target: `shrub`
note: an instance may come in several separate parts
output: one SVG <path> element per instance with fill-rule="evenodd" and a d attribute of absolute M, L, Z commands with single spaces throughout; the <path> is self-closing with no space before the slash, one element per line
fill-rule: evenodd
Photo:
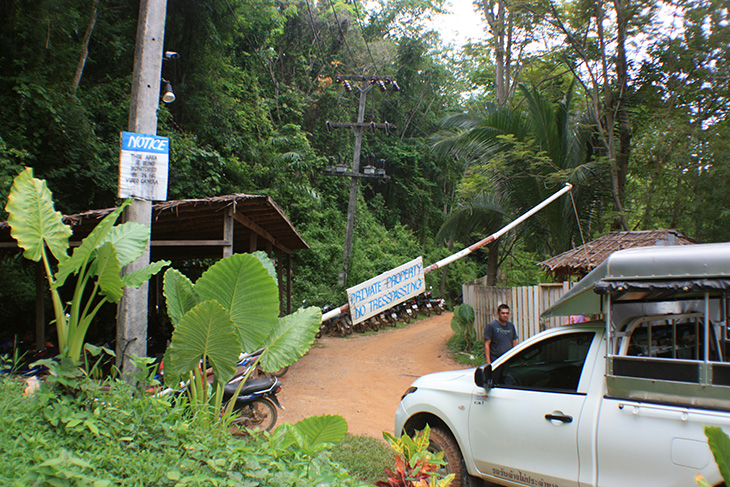
<path fill-rule="evenodd" d="M 83 382 L 74 394 L 59 394 L 46 386 L 31 396 L 23 396 L 25 382 L 5 377 L 0 383 L 0 407 L 5 412 L 0 419 L 0 443 L 4 445 L 0 463 L 0 485 L 24 485 L 165 486 L 207 485 L 214 486 L 249 486 L 264 485 L 274 487 L 324 484 L 353 487 L 365 485 L 355 480 L 328 455 L 329 445 L 325 448 L 310 438 L 326 436 L 318 433 L 337 421 L 330 418 L 308 422 L 306 435 L 299 430 L 300 444 L 292 440 L 286 430 L 293 425 L 282 425 L 273 432 L 235 439 L 217 423 L 200 421 L 182 404 L 170 398 L 156 398 L 120 381 L 106 382 L 105 387 L 91 381 Z"/>

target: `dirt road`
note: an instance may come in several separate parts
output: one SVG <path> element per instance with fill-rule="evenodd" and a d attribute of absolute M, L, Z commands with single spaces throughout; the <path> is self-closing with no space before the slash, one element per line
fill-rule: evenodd
<path fill-rule="evenodd" d="M 382 439 L 382 431 L 393 432 L 394 413 L 403 393 L 415 378 L 428 373 L 466 368 L 451 359 L 445 342 L 453 335 L 450 325 L 452 313 L 445 313 L 409 325 L 401 329 L 388 328 L 371 335 L 354 334 L 348 338 L 324 337 L 318 340 L 307 355 L 294 364 L 282 379 L 283 388 L 278 398 L 285 409 L 279 412 L 278 423 L 298 421 L 309 416 L 325 414 L 339 414 L 347 420 L 350 433 Z"/>

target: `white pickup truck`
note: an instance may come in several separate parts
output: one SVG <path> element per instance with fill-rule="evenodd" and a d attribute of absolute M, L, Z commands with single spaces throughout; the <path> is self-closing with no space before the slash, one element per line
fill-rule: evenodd
<path fill-rule="evenodd" d="M 599 315 L 601 320 L 549 329 L 529 339 L 495 361 L 493 366 L 427 375 L 416 380 L 404 395 L 396 413 L 395 434 L 412 433 L 430 424 L 432 449 L 444 451 L 448 471 L 457 474 L 451 487 L 463 487 L 490 484 L 519 486 L 692 487 L 699 473 L 712 485 L 724 485 L 704 435 L 704 426 L 718 426 L 730 433 L 730 337 L 728 317 L 730 294 L 730 243 L 642 248 L 614 253 L 543 315 Z"/>

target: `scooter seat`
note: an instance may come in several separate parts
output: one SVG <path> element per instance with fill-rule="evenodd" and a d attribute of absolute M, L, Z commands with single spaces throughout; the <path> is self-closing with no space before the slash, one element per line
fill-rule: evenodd
<path fill-rule="evenodd" d="M 246 381 L 238 395 L 241 396 L 248 395 L 253 393 L 271 390 L 278 381 L 276 378 L 268 378 L 264 378 L 250 379 Z M 233 383 L 229 383 L 224 386 L 224 397 L 231 397 L 235 392 L 238 386 L 237 382 Z"/>

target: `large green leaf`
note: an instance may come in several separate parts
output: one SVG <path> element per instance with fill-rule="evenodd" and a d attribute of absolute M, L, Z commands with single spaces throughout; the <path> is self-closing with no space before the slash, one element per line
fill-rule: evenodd
<path fill-rule="evenodd" d="M 121 270 L 116 254 L 115 250 L 111 243 L 107 242 L 97 249 L 97 253 L 94 272 L 97 278 L 101 294 L 106 295 L 110 302 L 117 303 L 121 298 L 123 294 L 123 284 L 120 276 Z"/>
<path fill-rule="evenodd" d="M 230 317 L 237 327 L 243 350 L 252 351 L 262 346 L 265 340 L 277 325 L 279 307 L 277 286 L 258 258 L 249 254 L 235 254 L 219 261 L 208 269 L 194 285 L 195 292 L 204 300 L 215 300 L 230 312 Z"/>
<path fill-rule="evenodd" d="M 111 230 L 106 239 L 113 244 L 118 256 L 119 262 L 122 267 L 129 265 L 142 255 L 150 240 L 150 226 L 134 222 L 128 222 L 120 225 L 115 225 Z"/>
<path fill-rule="evenodd" d="M 163 293 L 166 299 L 167 311 L 173 325 L 176 326 L 184 315 L 201 301 L 194 289 L 191 281 L 183 274 L 174 268 L 171 268 L 166 271 L 164 276 Z"/>
<path fill-rule="evenodd" d="M 170 348 L 170 357 L 171 363 L 167 363 L 165 367 L 172 367 L 176 375 L 184 375 L 198 367 L 202 358 L 207 357 L 212 367 L 217 383 L 226 384 L 233 376 L 236 370 L 235 365 L 240 352 L 234 324 L 230 320 L 228 313 L 220 304 L 214 301 L 203 301 L 185 314 L 177 325 L 172 336 Z"/>
<path fill-rule="evenodd" d="M 278 287 L 278 280 L 275 267 L 273 263 L 266 253 L 267 252 L 261 251 L 257 251 L 250 255 L 252 255 L 258 259 L 266 269 Z"/>
<path fill-rule="evenodd" d="M 279 324 L 270 334 L 264 344 L 266 349 L 262 354 L 259 364 L 264 371 L 273 372 L 290 365 L 306 354 L 313 344 L 321 323 L 321 310 L 316 307 L 310 307 L 279 319 Z"/>
<path fill-rule="evenodd" d="M 298 422 L 294 425 L 301 435 L 305 442 L 302 446 L 309 450 L 322 446 L 339 443 L 345 438 L 348 430 L 348 426 L 346 421 L 343 417 L 336 415 L 324 415 L 320 416 L 312 416 Z"/>
<path fill-rule="evenodd" d="M 712 452 L 721 474 L 726 484 L 730 484 L 730 438 L 720 427 L 705 427 L 705 434 L 708 439 L 708 443 Z"/>
<path fill-rule="evenodd" d="M 150 279 L 152 275 L 156 275 L 163 268 L 170 265 L 170 261 L 156 261 L 141 269 L 139 269 L 131 273 L 125 274 L 121 277 L 124 287 L 137 288 Z"/>
<path fill-rule="evenodd" d="M 89 261 L 93 259 L 93 253 L 102 245 L 106 242 L 113 227 L 119 216 L 125 207 L 129 205 L 131 201 L 127 200 L 121 206 L 110 213 L 97 225 L 87 237 L 83 239 L 79 247 L 75 248 L 71 258 L 64 262 L 59 264 L 58 270 L 55 277 L 57 287 L 62 286 L 69 275 L 78 273 Z"/>
<path fill-rule="evenodd" d="M 11 228 L 11 234 L 18 242 L 19 247 L 23 248 L 25 257 L 36 262 L 40 260 L 44 246 L 47 245 L 54 257 L 60 262 L 67 260 L 68 239 L 72 234 L 71 228 L 62 222 L 62 216 L 60 212 L 55 211 L 52 194 L 44 181 L 33 178 L 32 168 L 27 168 L 15 178 L 8 197 L 8 202 L 5 208 L 9 214 L 8 221 Z"/>

